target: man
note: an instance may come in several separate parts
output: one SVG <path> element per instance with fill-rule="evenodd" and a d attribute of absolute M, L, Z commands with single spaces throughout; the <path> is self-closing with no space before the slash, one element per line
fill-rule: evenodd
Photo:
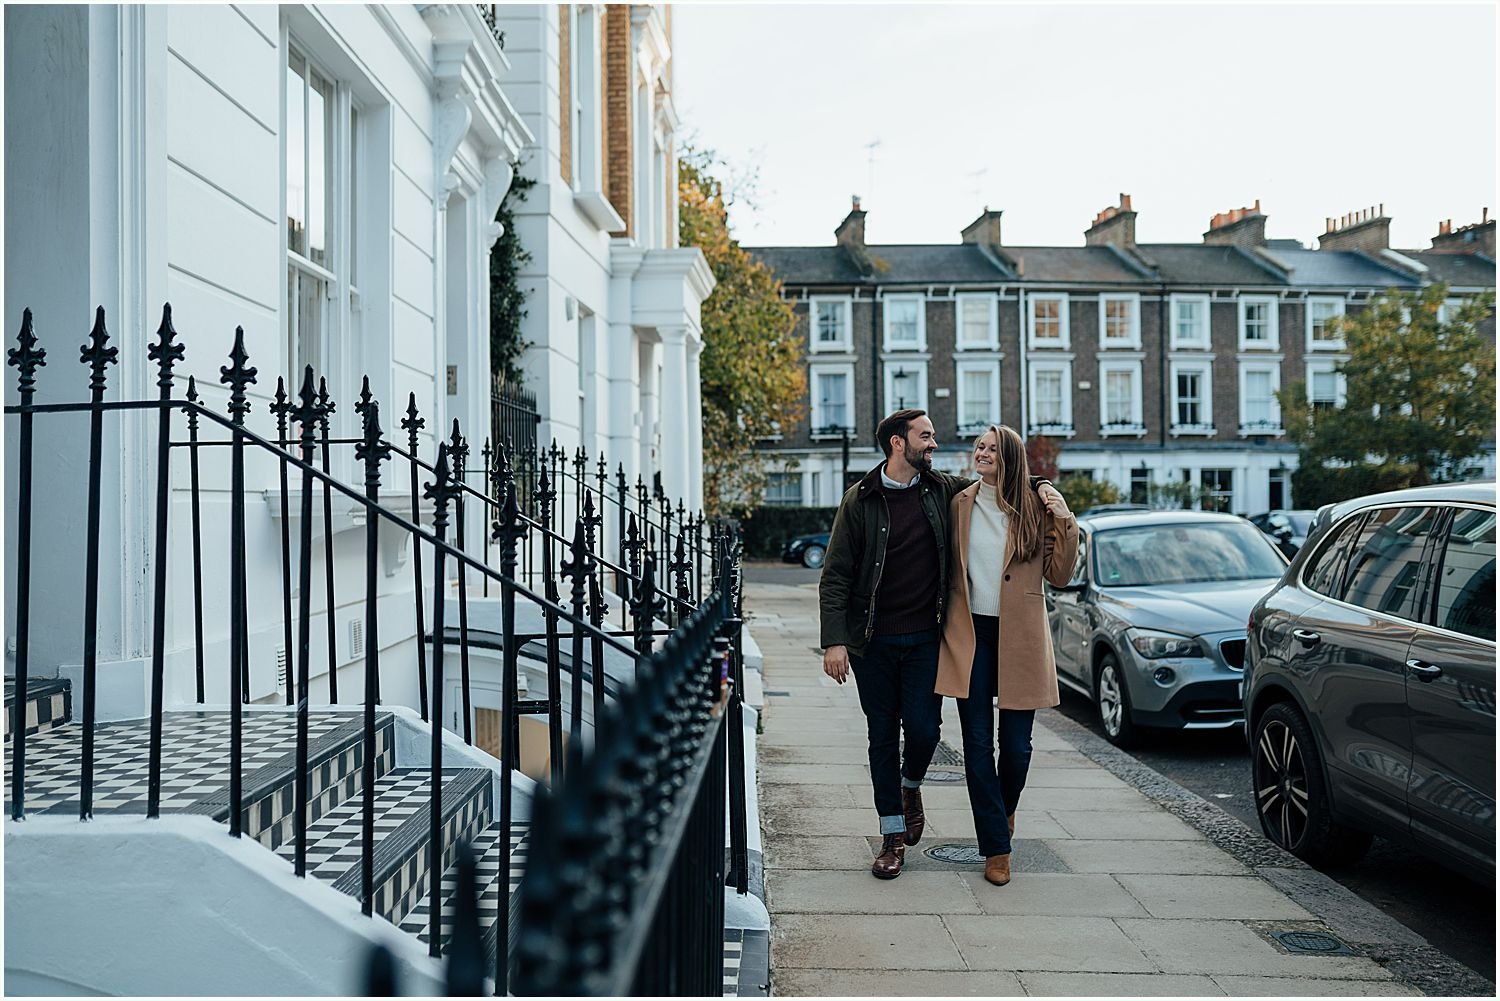
<path fill-rule="evenodd" d="M 852 668 L 861 705 L 868 723 L 869 761 L 883 847 L 870 868 L 876 878 L 893 879 L 901 874 L 906 846 L 919 843 L 926 821 L 919 789 L 939 740 L 942 697 L 934 692 L 950 561 L 949 507 L 952 497 L 973 481 L 932 470 L 931 459 L 937 448 L 934 426 L 924 410 L 908 409 L 894 412 L 879 423 L 876 436 L 886 460 L 844 493 L 834 523 L 819 584 L 824 672 L 843 685 Z M 901 761 L 900 738 L 905 731 L 905 764 Z M 1043 496 L 1054 487 L 1042 485 Z"/>

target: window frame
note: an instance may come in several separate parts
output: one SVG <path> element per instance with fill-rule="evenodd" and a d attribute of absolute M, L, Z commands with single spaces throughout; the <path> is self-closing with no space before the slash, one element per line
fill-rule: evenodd
<path fill-rule="evenodd" d="M 1242 436 L 1278 436 L 1284 434 L 1284 417 L 1275 394 L 1280 388 L 1281 363 L 1277 361 L 1242 361 L 1238 365 L 1239 407 L 1239 431 Z M 1263 425 L 1252 425 L 1247 418 L 1247 407 L 1248 401 L 1246 389 L 1247 374 L 1265 372 L 1271 375 L 1270 398 L 1272 417 L 1270 423 Z"/>
<path fill-rule="evenodd" d="M 853 350 L 852 329 L 852 312 L 853 300 L 852 296 L 810 296 L 809 301 L 809 353 L 849 353 Z M 842 338 L 837 342 L 825 343 L 820 340 L 819 331 L 819 317 L 820 307 L 825 304 L 837 304 L 843 308 Z"/>
<path fill-rule="evenodd" d="M 1280 298 L 1275 295 L 1253 294 L 1239 296 L 1237 300 L 1238 319 L 1238 347 L 1240 351 L 1280 351 L 1279 326 L 1279 312 Z M 1267 309 L 1267 338 L 1263 340 L 1252 340 L 1248 338 L 1248 308 L 1255 305 L 1264 305 Z"/>
<path fill-rule="evenodd" d="M 773 470 L 767 473 L 766 489 L 762 492 L 763 502 L 766 506 L 783 507 L 797 507 L 804 506 L 805 500 L 805 489 L 804 478 L 800 472 L 781 470 Z M 795 499 L 789 500 L 780 498 L 772 499 L 771 486 L 773 482 L 784 486 L 796 483 Z"/>
<path fill-rule="evenodd" d="M 1459 511 L 1472 510 L 1495 515 L 1496 508 L 1486 505 L 1468 502 L 1447 502 L 1431 505 L 1441 508 L 1441 520 L 1436 536 L 1436 543 L 1440 548 L 1429 562 L 1430 571 L 1423 580 L 1426 590 L 1422 592 L 1419 611 L 1422 620 L 1416 624 L 1425 630 L 1430 630 L 1465 641 L 1487 643 L 1493 647 L 1497 645 L 1497 639 L 1488 639 L 1437 625 L 1437 603 L 1441 588 L 1441 582 L 1447 561 L 1448 544 L 1453 523 Z"/>
<path fill-rule="evenodd" d="M 925 324 L 925 310 L 926 297 L 921 293 L 898 293 L 881 296 L 883 352 L 912 352 L 921 353 L 927 351 L 927 342 Z M 892 323 L 891 304 L 913 303 L 915 307 L 915 342 L 894 342 L 891 337 Z"/>
<path fill-rule="evenodd" d="M 1040 350 L 1054 349 L 1071 350 L 1069 297 L 1067 293 L 1031 293 L 1026 296 L 1027 336 L 1028 350 Z M 1058 306 L 1059 337 L 1055 339 L 1047 339 L 1039 340 L 1036 333 L 1036 305 L 1041 302 L 1057 302 Z"/>
<path fill-rule="evenodd" d="M 1315 339 L 1315 320 L 1313 310 L 1314 305 L 1336 307 L 1335 311 L 1327 318 L 1344 317 L 1346 302 L 1342 296 L 1319 296 L 1309 295 L 1304 302 L 1305 326 L 1305 343 L 1307 352 L 1342 351 L 1345 347 L 1345 340 L 1341 337 L 1334 339 Z"/>
<path fill-rule="evenodd" d="M 1212 436 L 1217 432 L 1213 414 L 1212 367 L 1212 358 L 1172 360 L 1169 364 L 1169 401 L 1171 409 L 1169 415 L 1169 431 L 1173 436 L 1192 435 Z M 1200 387 L 1199 403 L 1201 421 L 1196 424 L 1181 424 L 1178 419 L 1178 406 L 1180 401 L 1178 385 L 1179 372 L 1190 372 L 1199 375 Z"/>
<path fill-rule="evenodd" d="M 956 430 L 959 435 L 978 434 L 992 424 L 999 424 L 1001 411 L 1000 362 L 994 359 L 978 360 L 966 360 L 961 358 L 955 361 L 955 374 Z M 989 380 L 991 418 L 977 424 L 964 422 L 963 417 L 967 400 L 965 375 L 974 372 L 986 375 Z"/>
<path fill-rule="evenodd" d="M 913 401 L 906 402 L 903 406 L 917 409 L 928 410 L 929 389 L 928 370 L 928 362 L 924 359 L 898 358 L 884 360 L 882 366 L 883 397 L 885 402 L 885 412 L 890 413 L 897 409 L 893 391 L 897 370 L 918 376 L 918 390 Z"/>
<path fill-rule="evenodd" d="M 1142 383 L 1143 365 L 1141 360 L 1120 360 L 1101 357 L 1099 364 L 1099 433 L 1101 437 L 1120 436 L 1144 436 L 1146 430 L 1143 415 L 1143 388 Z M 1115 373 L 1128 373 L 1131 377 L 1131 391 L 1130 410 L 1133 420 L 1123 425 L 1110 425 L 1106 421 L 1109 404 L 1108 376 Z"/>
<path fill-rule="evenodd" d="M 1047 359 L 1031 361 L 1027 367 L 1028 389 L 1026 418 L 1028 427 L 1027 436 L 1040 435 L 1071 437 L 1076 433 L 1072 399 L 1072 361 L 1068 359 Z M 1036 419 L 1037 377 L 1042 372 L 1055 373 L 1059 375 L 1061 393 L 1060 412 L 1061 424 L 1039 424 Z"/>
<path fill-rule="evenodd" d="M 992 293 L 958 293 L 955 297 L 955 343 L 957 351 L 994 351 L 999 349 L 998 324 L 998 297 Z M 966 325 L 964 321 L 964 310 L 967 305 L 980 302 L 984 303 L 987 310 L 986 339 L 979 342 L 970 341 L 965 338 Z"/>
<path fill-rule="evenodd" d="M 1212 342 L 1211 325 L 1212 297 L 1207 294 L 1186 294 L 1172 293 L 1169 299 L 1169 321 L 1171 325 L 1169 336 L 1169 350 L 1194 348 L 1208 349 Z M 1195 340 L 1187 340 L 1179 337 L 1179 322 L 1178 307 L 1184 304 L 1196 304 L 1202 306 L 1201 338 Z"/>
<path fill-rule="evenodd" d="M 856 420 L 854 408 L 855 404 L 854 382 L 855 376 L 855 364 L 850 361 L 815 363 L 809 366 L 809 403 L 808 424 L 810 437 L 815 440 L 836 440 L 841 438 L 839 431 L 825 430 L 831 426 L 825 421 L 816 420 L 824 408 L 819 396 L 819 376 L 826 374 L 845 375 L 845 398 L 844 405 L 848 419 L 852 422 Z M 851 438 L 855 435 L 856 425 L 852 423 L 838 426 L 848 428 Z"/>
<path fill-rule="evenodd" d="M 1333 374 L 1335 378 L 1335 395 L 1333 405 L 1334 409 L 1342 409 L 1346 403 L 1347 379 L 1338 369 L 1341 359 L 1329 357 L 1308 357 L 1304 363 L 1304 381 L 1308 404 L 1316 409 L 1313 393 L 1314 374 Z"/>
<path fill-rule="evenodd" d="M 1099 342 L 1101 350 L 1139 350 L 1141 345 L 1141 317 L 1139 293 L 1109 293 L 1100 295 L 1098 304 Z M 1108 306 L 1113 303 L 1124 303 L 1127 307 L 1127 318 L 1129 325 L 1129 334 L 1123 338 L 1109 338 L 1108 333 Z"/>

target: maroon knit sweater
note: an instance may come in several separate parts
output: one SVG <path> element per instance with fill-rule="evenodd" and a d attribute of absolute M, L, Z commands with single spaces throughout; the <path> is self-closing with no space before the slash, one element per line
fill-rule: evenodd
<path fill-rule="evenodd" d="M 937 628 L 937 602 L 940 588 L 938 546 L 932 527 L 922 507 L 920 484 L 906 489 L 892 489 L 882 484 L 881 488 L 890 513 L 889 537 L 876 600 L 875 634 L 886 635 L 918 632 Z"/>

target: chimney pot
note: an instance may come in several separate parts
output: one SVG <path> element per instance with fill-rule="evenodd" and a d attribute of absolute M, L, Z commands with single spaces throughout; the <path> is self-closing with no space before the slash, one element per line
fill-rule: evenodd
<path fill-rule="evenodd" d="M 1485 207 L 1482 212 L 1481 224 L 1484 224 L 1488 222 L 1488 209 L 1489 208 Z"/>
<path fill-rule="evenodd" d="M 1125 211 L 1132 211 L 1131 204 L 1131 195 L 1123 193 L 1121 195 L 1121 209 Z"/>
<path fill-rule="evenodd" d="M 1254 211 L 1258 214 L 1261 210 L 1260 201 L 1261 200 L 1257 198 L 1254 203 Z"/>
<path fill-rule="evenodd" d="M 856 194 L 851 197 L 853 211 L 859 211 L 861 208 L 861 201 L 860 196 Z"/>

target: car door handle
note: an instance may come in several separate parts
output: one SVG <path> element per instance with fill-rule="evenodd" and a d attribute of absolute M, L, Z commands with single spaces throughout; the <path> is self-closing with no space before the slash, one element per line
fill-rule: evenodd
<path fill-rule="evenodd" d="M 1307 646 L 1314 646 L 1321 642 L 1321 636 L 1316 632 L 1303 629 L 1294 629 L 1291 634 L 1300 642 Z"/>
<path fill-rule="evenodd" d="M 1430 682 L 1441 676 L 1443 672 L 1440 666 L 1414 659 L 1406 661 L 1406 666 L 1409 672 L 1420 680 Z"/>

